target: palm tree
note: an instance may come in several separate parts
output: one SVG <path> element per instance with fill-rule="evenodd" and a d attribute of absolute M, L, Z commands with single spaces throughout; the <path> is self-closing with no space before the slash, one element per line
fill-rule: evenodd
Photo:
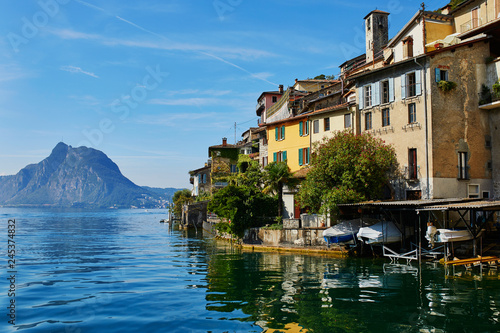
<path fill-rule="evenodd" d="M 289 189 L 294 189 L 297 185 L 297 179 L 293 177 L 293 175 L 288 166 L 286 162 L 272 162 L 265 167 L 266 174 L 265 175 L 265 186 L 263 190 L 265 194 L 269 193 L 278 194 L 278 216 L 281 217 L 283 209 L 282 210 L 283 202 L 283 185 L 287 185 Z"/>

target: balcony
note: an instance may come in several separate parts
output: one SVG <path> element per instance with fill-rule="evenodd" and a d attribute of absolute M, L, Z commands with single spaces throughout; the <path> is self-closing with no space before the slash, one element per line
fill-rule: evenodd
<path fill-rule="evenodd" d="M 465 23 L 460 26 L 460 32 L 463 33 L 476 28 L 482 25 L 482 20 L 479 18 L 474 18 L 476 19 L 471 19 L 471 20 Z"/>
<path fill-rule="evenodd" d="M 265 109 L 265 105 L 263 100 L 259 102 L 256 106 L 256 111 L 257 113 L 261 112 Z"/>

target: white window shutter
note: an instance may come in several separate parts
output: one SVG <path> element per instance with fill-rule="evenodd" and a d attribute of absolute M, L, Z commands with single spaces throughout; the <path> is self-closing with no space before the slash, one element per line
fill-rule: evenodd
<path fill-rule="evenodd" d="M 371 84 L 372 94 L 372 105 L 375 106 L 380 104 L 380 82 L 376 82 Z"/>
<path fill-rule="evenodd" d="M 359 102 L 359 108 L 360 110 L 364 108 L 364 86 L 358 88 Z"/>
<path fill-rule="evenodd" d="M 406 97 L 406 74 L 403 74 L 401 77 L 401 99 L 405 99 Z"/>
<path fill-rule="evenodd" d="M 421 71 L 416 71 L 415 74 L 416 88 L 415 86 L 416 95 L 421 95 L 422 91 L 421 82 Z"/>
<path fill-rule="evenodd" d="M 388 83 L 389 81 L 389 102 L 393 102 L 395 98 L 394 97 L 394 78 L 389 78 Z"/>

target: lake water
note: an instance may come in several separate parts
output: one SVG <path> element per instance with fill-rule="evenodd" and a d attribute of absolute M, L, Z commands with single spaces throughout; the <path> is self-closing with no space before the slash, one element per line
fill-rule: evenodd
<path fill-rule="evenodd" d="M 328 332 L 500 332 L 500 282 L 498 273 L 491 271 L 480 280 L 478 273 L 466 274 L 457 269 L 462 275 L 453 279 L 446 278 L 443 266 L 425 264 L 420 271 L 417 265 L 390 265 L 386 259 L 338 259 L 329 257 L 289 254 L 241 252 L 224 242 L 217 242 L 198 233 L 169 229 L 169 225 L 158 222 L 168 216 L 165 210 L 133 210 L 91 211 L 2 208 L 0 212 L 3 227 L 0 239 L 2 278 L 0 285 L 0 332 L 275 332 L 284 332 Z M 15 238 L 15 265 L 9 267 L 8 240 Z M 9 238 L 9 229 L 8 219 L 15 219 L 15 236 Z M 9 314 L 15 315 L 15 325 L 9 324 Z"/>

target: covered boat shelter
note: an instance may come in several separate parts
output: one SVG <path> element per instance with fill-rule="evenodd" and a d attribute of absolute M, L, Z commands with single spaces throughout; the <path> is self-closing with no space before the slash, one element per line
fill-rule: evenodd
<path fill-rule="evenodd" d="M 459 225 L 465 226 L 470 231 L 473 236 L 473 253 L 477 256 L 477 248 L 476 239 L 483 228 L 485 223 L 490 220 L 495 212 L 500 210 L 500 201 L 481 201 L 477 199 L 465 198 L 450 198 L 446 199 L 413 200 L 395 201 L 372 201 L 350 204 L 342 204 L 338 206 L 343 215 L 355 216 L 363 218 L 363 216 L 377 216 L 393 222 L 399 229 L 403 236 L 400 245 L 402 250 L 408 250 L 418 247 L 420 250 L 418 255 L 420 259 L 422 252 L 429 252 L 421 249 L 423 249 L 422 239 L 424 238 L 428 222 L 433 222 L 445 228 L 453 228 Z"/>
<path fill-rule="evenodd" d="M 478 255 L 477 243 L 477 239 L 483 231 L 487 222 L 492 221 L 494 214 L 498 211 L 500 211 L 500 201 L 472 201 L 468 202 L 462 202 L 437 205 L 421 207 L 415 210 L 418 214 L 425 212 L 428 218 L 426 222 L 437 221 L 442 228 L 449 228 L 453 229 L 461 225 L 465 226 L 473 237 L 473 254 L 474 256 Z"/>

